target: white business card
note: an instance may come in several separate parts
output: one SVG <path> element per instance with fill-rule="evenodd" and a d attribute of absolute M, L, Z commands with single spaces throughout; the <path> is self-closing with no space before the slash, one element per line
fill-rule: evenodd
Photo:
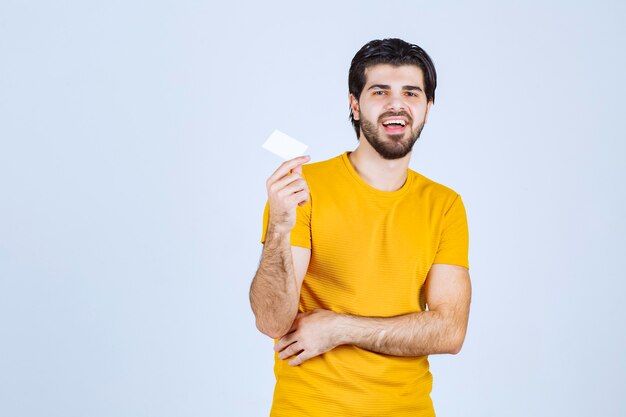
<path fill-rule="evenodd" d="M 275 130 L 268 138 L 262 146 L 265 149 L 286 160 L 292 159 L 296 157 L 304 154 L 308 146 L 301 142 L 278 130 Z"/>

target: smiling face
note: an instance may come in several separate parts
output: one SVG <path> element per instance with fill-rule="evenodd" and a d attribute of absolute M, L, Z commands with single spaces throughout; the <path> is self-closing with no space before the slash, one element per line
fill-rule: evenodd
<path fill-rule="evenodd" d="M 418 66 L 412 65 L 393 66 L 386 64 L 380 64 L 366 68 L 365 72 L 366 82 L 358 100 L 351 94 L 350 103 L 355 120 L 359 120 L 360 128 L 360 139 L 365 138 L 370 145 L 385 159 L 398 159 L 404 157 L 411 151 L 414 144 L 419 137 L 426 120 L 432 102 L 428 102 L 425 93 L 423 72 Z"/>

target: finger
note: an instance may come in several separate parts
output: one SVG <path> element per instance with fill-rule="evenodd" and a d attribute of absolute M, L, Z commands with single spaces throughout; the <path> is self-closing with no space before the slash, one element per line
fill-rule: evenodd
<path fill-rule="evenodd" d="M 311 159 L 308 155 L 305 155 L 286 161 L 282 164 L 279 167 L 270 177 L 268 180 L 268 182 L 272 183 L 283 177 L 289 173 L 293 169 L 305 163 Z"/>
<path fill-rule="evenodd" d="M 302 205 L 306 204 L 306 203 L 309 199 L 309 193 L 308 188 L 304 190 L 300 191 L 293 194 L 292 195 L 287 203 L 295 205 L 295 204 Z"/>
<path fill-rule="evenodd" d="M 272 186 L 276 192 L 281 192 L 284 190 L 289 188 L 291 191 L 291 193 L 301 190 L 307 187 L 307 183 L 305 179 L 297 174 L 290 174 L 290 175 L 279 181 Z"/>
<path fill-rule="evenodd" d="M 297 366 L 301 364 L 312 357 L 316 355 L 310 355 L 307 351 L 303 351 L 296 356 L 287 363 L 291 366 Z"/>
<path fill-rule="evenodd" d="M 285 198 L 290 196 L 296 193 L 304 190 L 308 191 L 308 187 L 306 183 L 307 182 L 302 179 L 295 181 L 279 191 L 277 192 L 278 197 Z"/>
<path fill-rule="evenodd" d="M 295 342 L 295 339 L 294 332 L 290 330 L 287 334 L 282 337 L 274 346 L 274 351 L 280 351 L 282 350 L 289 345 Z"/>
<path fill-rule="evenodd" d="M 298 165 L 300 166 L 297 166 L 290 171 L 293 173 L 302 174 L 302 165 Z"/>
<path fill-rule="evenodd" d="M 302 352 L 303 350 L 298 342 L 294 342 L 294 343 L 290 345 L 278 354 L 278 358 L 282 360 L 289 358 Z"/>
<path fill-rule="evenodd" d="M 300 180 L 305 181 L 302 175 L 297 173 L 292 173 L 286 175 L 275 182 L 268 185 L 270 189 L 279 190 L 296 181 Z"/>

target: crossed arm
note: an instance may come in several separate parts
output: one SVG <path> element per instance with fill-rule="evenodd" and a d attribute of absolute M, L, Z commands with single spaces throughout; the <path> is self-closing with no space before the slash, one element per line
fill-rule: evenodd
<path fill-rule="evenodd" d="M 424 284 L 427 311 L 413 313 L 392 317 L 365 317 L 338 314 L 331 311 L 320 309 L 303 313 L 298 313 L 301 286 L 310 261 L 310 249 L 301 248 L 290 245 L 290 231 L 294 228 L 296 217 L 296 206 L 305 205 L 309 198 L 309 191 L 300 166 L 310 159 L 305 156 L 286 161 L 272 174 L 266 183 L 270 210 L 267 230 L 261 262 L 250 287 L 250 300 L 258 329 L 272 338 L 280 339 L 274 346 L 281 360 L 291 358 L 289 365 L 296 365 L 341 345 L 352 345 L 380 353 L 399 356 L 419 356 L 437 353 L 458 353 L 463 343 L 468 322 L 471 291 L 469 274 L 466 268 L 452 265 L 438 264 L 432 265 Z"/>
<path fill-rule="evenodd" d="M 366 317 L 340 314 L 321 309 L 303 313 L 296 313 L 302 281 L 311 255 L 307 249 L 292 247 L 291 279 L 293 292 L 289 291 L 276 292 L 272 296 L 264 292 L 264 297 L 256 290 L 256 299 L 264 298 L 268 305 L 280 304 L 295 296 L 295 305 L 286 316 L 274 313 L 264 320 L 259 318 L 264 314 L 264 309 L 254 308 L 258 326 L 260 322 L 282 323 L 281 331 L 263 332 L 279 340 L 274 347 L 281 359 L 291 358 L 289 364 L 294 366 L 341 345 L 353 345 L 379 353 L 400 356 L 418 356 L 441 353 L 455 354 L 459 352 L 464 341 L 468 320 L 471 295 L 471 285 L 468 269 L 459 266 L 443 264 L 433 264 L 424 283 L 425 296 L 428 310 L 391 317 Z M 280 280 L 280 274 L 272 275 L 271 280 Z M 288 259 L 291 253 L 287 250 L 281 253 Z M 285 325 L 292 321 L 291 327 L 284 333 Z M 253 280 L 251 298 L 255 285 Z M 255 281 L 260 277 L 258 271 Z"/>

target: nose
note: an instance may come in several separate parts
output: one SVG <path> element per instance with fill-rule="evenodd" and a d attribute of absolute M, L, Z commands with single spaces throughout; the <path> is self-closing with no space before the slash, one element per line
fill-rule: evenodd
<path fill-rule="evenodd" d="M 398 94 L 390 94 L 387 102 L 385 105 L 385 109 L 389 111 L 397 111 L 406 110 L 406 104 L 403 99 L 402 95 Z"/>

